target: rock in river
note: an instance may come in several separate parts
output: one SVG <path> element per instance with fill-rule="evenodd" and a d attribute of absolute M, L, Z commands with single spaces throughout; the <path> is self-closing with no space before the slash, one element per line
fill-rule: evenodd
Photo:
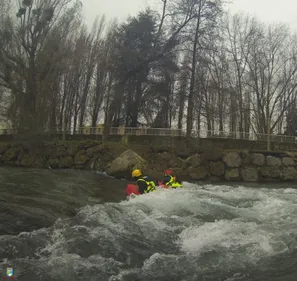
<path fill-rule="evenodd" d="M 131 171 L 134 169 L 145 169 L 147 166 L 147 162 L 135 152 L 129 149 L 122 153 L 121 155 L 111 162 L 110 166 L 107 170 L 108 174 L 117 178 L 130 178 L 131 176 Z"/>

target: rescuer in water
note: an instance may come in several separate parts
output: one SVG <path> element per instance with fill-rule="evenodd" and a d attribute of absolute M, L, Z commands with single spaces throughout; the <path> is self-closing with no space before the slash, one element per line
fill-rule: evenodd
<path fill-rule="evenodd" d="M 163 184 L 169 187 L 170 188 L 181 188 L 183 187 L 182 184 L 177 181 L 175 176 L 174 175 L 172 170 L 168 169 L 164 171 L 164 175 L 162 183 Z"/>
<path fill-rule="evenodd" d="M 156 187 L 155 189 L 156 184 L 154 180 L 147 176 L 143 176 L 143 175 L 141 171 L 142 170 L 136 169 L 132 171 L 132 177 L 136 182 L 137 187 L 140 194 L 145 194 L 151 192 L 156 191 Z"/>

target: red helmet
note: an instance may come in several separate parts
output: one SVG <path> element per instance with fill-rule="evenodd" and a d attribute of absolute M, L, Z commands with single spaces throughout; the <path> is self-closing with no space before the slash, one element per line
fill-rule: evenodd
<path fill-rule="evenodd" d="M 173 175 L 173 171 L 169 169 L 164 171 L 164 175 Z"/>

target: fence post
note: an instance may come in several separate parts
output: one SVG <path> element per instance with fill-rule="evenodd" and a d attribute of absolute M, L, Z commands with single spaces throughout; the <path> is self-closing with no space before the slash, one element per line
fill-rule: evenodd
<path fill-rule="evenodd" d="M 267 121 L 267 151 L 270 151 L 271 147 L 270 136 L 270 118 L 268 118 Z"/>
<path fill-rule="evenodd" d="M 62 136 L 62 141 L 64 141 L 65 143 L 66 139 L 66 123 L 65 116 L 64 114 L 63 121 Z"/>

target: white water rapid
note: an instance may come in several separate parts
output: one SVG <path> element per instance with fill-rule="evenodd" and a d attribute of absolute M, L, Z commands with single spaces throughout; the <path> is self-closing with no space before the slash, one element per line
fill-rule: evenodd
<path fill-rule="evenodd" d="M 296 280 L 297 268 L 297 190 L 290 188 L 281 189 L 268 186 L 264 188 L 221 185 L 198 185 L 186 183 L 184 189 L 174 190 L 160 189 L 156 192 L 118 203 L 104 203 L 82 208 L 74 218 L 57 220 L 53 227 L 38 230 L 13 236 L 0 236 L 0 254 L 3 266 L 13 266 L 18 280 L 29 281 L 77 281 L 137 281 L 154 280 L 163 281 L 235 281 L 239 280 L 254 281 L 283 281 Z"/>

